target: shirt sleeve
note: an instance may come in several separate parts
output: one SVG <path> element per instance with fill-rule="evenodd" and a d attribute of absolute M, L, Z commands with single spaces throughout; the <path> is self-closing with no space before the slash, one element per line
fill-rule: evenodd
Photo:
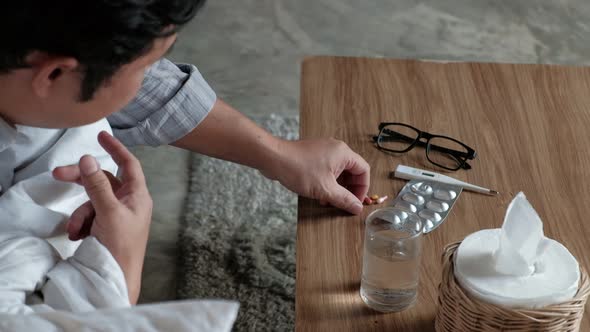
<path fill-rule="evenodd" d="M 115 136 L 127 146 L 144 145 L 156 146 L 170 144 L 180 139 L 190 132 L 205 118 L 212 108 L 217 98 L 216 94 L 204 79 L 195 66 L 186 64 L 175 64 L 166 59 L 162 59 L 150 67 L 146 73 L 142 86 L 134 100 L 120 111 L 109 116 L 108 120 Z"/>

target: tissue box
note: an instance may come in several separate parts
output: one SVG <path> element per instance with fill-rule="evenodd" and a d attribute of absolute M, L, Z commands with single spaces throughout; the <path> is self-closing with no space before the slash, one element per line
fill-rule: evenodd
<path fill-rule="evenodd" d="M 510 309 L 483 302 L 468 295 L 457 282 L 454 276 L 454 255 L 460 243 L 455 243 L 447 246 L 444 251 L 443 258 L 443 271 L 442 280 L 439 288 L 438 307 L 435 324 L 436 332 L 466 331 L 578 331 L 582 320 L 585 304 L 590 294 L 590 279 L 584 268 L 580 266 L 581 272 L 579 289 L 576 295 L 572 300 L 538 309 Z"/>

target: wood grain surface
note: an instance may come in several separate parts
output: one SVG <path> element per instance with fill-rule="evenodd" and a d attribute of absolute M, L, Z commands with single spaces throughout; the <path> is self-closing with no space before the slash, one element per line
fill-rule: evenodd
<path fill-rule="evenodd" d="M 424 238 L 418 302 L 402 313 L 380 314 L 365 307 L 359 295 L 365 217 L 378 206 L 367 207 L 361 216 L 350 216 L 307 199 L 300 198 L 297 237 L 296 331 L 434 331 L 433 321 L 435 316 L 438 285 L 441 279 L 441 256 L 444 246 L 481 229 L 501 227 L 507 206 L 518 191 L 523 191 L 543 220 L 546 235 L 564 244 L 586 268 L 590 269 L 590 106 L 590 68 L 530 65 L 464 63 L 439 63 L 398 60 L 328 57 L 307 58 L 303 65 L 301 92 L 301 138 L 334 137 L 344 141 L 368 161 L 372 168 L 370 193 L 395 196 L 406 182 L 391 178 L 390 173 L 400 164 L 439 171 L 428 163 L 423 149 L 417 148 L 404 155 L 388 155 L 376 149 L 369 137 L 377 133 L 378 123 L 387 121 L 407 123 L 430 133 L 447 135 L 465 142 L 479 153 L 469 171 L 462 170 L 448 174 L 458 179 L 500 191 L 500 196 L 493 197 L 467 192 L 462 194 L 444 224 Z M 590 331 L 590 303 L 586 309 L 581 331 Z"/>

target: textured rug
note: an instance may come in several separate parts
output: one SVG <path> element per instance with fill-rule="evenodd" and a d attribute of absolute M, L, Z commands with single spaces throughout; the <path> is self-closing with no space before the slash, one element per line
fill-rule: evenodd
<path fill-rule="evenodd" d="M 178 283 L 178 294 L 180 298 L 221 298 L 238 300 L 241 306 L 238 318 L 234 327 L 234 331 L 291 331 L 294 327 L 296 211 L 297 196 L 283 188 L 279 183 L 266 179 L 257 170 L 194 154 L 191 162 L 190 185 L 184 220 L 180 236 L 180 271 Z M 290 139 L 297 139 L 299 123 L 298 118 L 273 115 L 254 120 L 275 135 Z"/>

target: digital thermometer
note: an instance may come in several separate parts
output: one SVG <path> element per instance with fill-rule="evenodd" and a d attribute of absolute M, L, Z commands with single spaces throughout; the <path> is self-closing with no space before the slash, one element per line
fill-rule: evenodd
<path fill-rule="evenodd" d="M 459 186 L 466 190 L 491 195 L 496 195 L 499 193 L 497 191 L 488 189 L 461 181 L 448 176 L 429 171 L 402 165 L 398 165 L 398 166 L 395 172 L 395 177 L 408 180 L 418 179 L 419 180 L 426 180 L 435 181 L 447 184 Z"/>

